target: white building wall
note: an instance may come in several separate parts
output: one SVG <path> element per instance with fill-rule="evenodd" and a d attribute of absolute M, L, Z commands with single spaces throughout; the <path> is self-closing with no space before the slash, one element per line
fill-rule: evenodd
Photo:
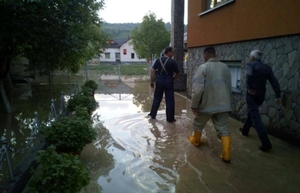
<path fill-rule="evenodd" d="M 103 62 L 116 62 L 116 53 L 119 53 L 121 63 L 122 62 L 146 62 L 146 59 L 144 58 L 142 59 L 138 58 L 138 56 L 134 50 L 133 47 L 133 45 L 130 45 L 131 40 L 130 40 L 126 42 L 119 48 L 107 48 L 100 56 L 100 63 Z M 105 53 L 110 53 L 110 58 L 105 58 Z M 123 51 L 125 49 L 126 49 L 126 53 L 125 55 Z M 134 54 L 134 58 L 132 58 L 132 53 Z"/>
<path fill-rule="evenodd" d="M 133 45 L 130 45 L 131 41 L 132 40 L 129 40 L 120 47 L 120 54 L 121 62 L 146 62 L 146 59 L 143 58 L 143 59 L 138 58 L 138 56 L 134 50 L 133 47 Z M 126 56 L 123 52 L 124 49 L 126 49 Z M 132 53 L 134 54 L 134 58 L 131 58 Z"/>
<path fill-rule="evenodd" d="M 118 48 L 107 48 L 100 56 L 100 62 L 116 62 L 116 56 L 115 58 L 116 53 L 120 53 L 121 56 L 120 49 Z M 110 53 L 110 58 L 105 58 L 105 53 Z"/>

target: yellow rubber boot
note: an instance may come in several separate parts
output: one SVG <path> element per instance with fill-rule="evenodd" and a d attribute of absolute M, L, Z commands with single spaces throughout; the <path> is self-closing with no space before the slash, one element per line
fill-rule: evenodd
<path fill-rule="evenodd" d="M 222 154 L 220 156 L 224 162 L 229 163 L 230 163 L 230 159 L 231 143 L 231 137 L 229 136 L 223 136 L 221 137 L 222 147 Z"/>
<path fill-rule="evenodd" d="M 194 131 L 194 136 L 188 136 L 189 141 L 195 146 L 198 147 L 200 146 L 201 132 L 197 131 Z"/>

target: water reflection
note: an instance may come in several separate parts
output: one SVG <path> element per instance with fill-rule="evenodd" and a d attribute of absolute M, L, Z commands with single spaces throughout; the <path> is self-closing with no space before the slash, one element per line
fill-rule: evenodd
<path fill-rule="evenodd" d="M 177 170 L 185 161 L 185 147 L 179 148 L 174 148 L 175 144 L 181 141 L 176 137 L 179 133 L 173 130 L 182 130 L 181 135 L 186 135 L 190 126 L 190 121 L 186 118 L 181 117 L 182 114 L 186 114 L 186 100 L 183 102 L 181 97 L 175 97 L 179 104 L 176 109 L 176 114 L 177 124 L 170 124 L 165 121 L 164 99 L 156 120 L 150 120 L 145 117 L 151 107 L 152 101 L 153 90 L 148 89 L 148 82 L 139 82 L 127 93 L 105 93 L 105 89 L 101 87 L 101 93 L 96 93 L 95 98 L 99 104 L 99 108 L 93 113 L 101 115 L 100 120 L 104 121 L 97 126 L 102 125 L 108 130 L 106 134 L 101 136 L 93 145 L 87 146 L 82 155 L 82 159 L 91 170 L 91 173 L 99 185 L 98 192 L 174 192 L 178 178 Z M 105 149 L 105 153 L 99 157 L 103 161 L 95 163 L 90 157 L 88 152 L 99 151 L 98 148 Z M 91 189 L 95 190 L 95 182 L 92 182 L 86 191 Z M 107 166 L 101 162 L 111 164 Z"/>
<path fill-rule="evenodd" d="M 95 110 L 94 114 L 98 114 L 102 117 L 100 119 L 103 121 L 112 118 L 129 114 L 133 113 L 137 113 L 141 112 L 141 108 L 138 107 L 133 105 L 132 104 L 133 95 L 129 94 L 101 94 L 95 93 L 95 99 L 99 104 L 99 108 Z"/>
<path fill-rule="evenodd" d="M 154 90 L 147 85 L 147 84 L 140 82 L 136 84 L 132 90 L 133 98 L 133 104 L 141 108 L 143 112 L 145 112 L 150 111 L 153 99 L 153 96 Z M 164 109 L 165 105 L 165 103 L 163 99 L 160 106 L 160 109 Z"/>
<path fill-rule="evenodd" d="M 7 140 L 14 150 L 25 150 L 20 152 L 22 154 L 17 154 L 14 152 L 10 152 L 11 156 L 12 168 L 15 168 L 20 161 L 27 155 L 28 149 L 32 147 L 40 137 L 35 134 L 33 139 L 30 138 L 32 133 L 34 118 L 35 120 L 35 112 L 38 112 L 38 117 L 41 123 L 44 123 L 48 121 L 50 110 L 51 99 L 54 99 L 55 105 L 58 111 L 60 104 L 60 98 L 63 92 L 65 96 L 70 94 L 75 90 L 73 90 L 76 85 L 72 84 L 46 85 L 28 84 L 22 86 L 16 87 L 10 94 L 10 100 L 13 112 L 8 114 L 2 111 L 0 113 L 0 136 L 4 136 Z M 0 185 L 8 177 L 8 173 L 6 164 L 4 159 L 3 161 L 3 169 L 0 174 Z M 29 141 L 33 140 L 31 146 L 27 148 Z"/>
<path fill-rule="evenodd" d="M 173 148 L 180 140 L 175 136 L 179 133 L 173 131 L 178 129 L 182 129 L 182 131 L 186 131 L 185 121 L 181 120 L 179 116 L 177 119 L 181 124 L 177 125 L 167 123 L 164 116 L 160 116 L 157 120 L 150 120 L 144 117 L 144 113 L 141 114 L 129 115 L 111 119 L 104 122 L 104 124 L 108 129 L 112 137 L 121 148 L 111 146 L 107 149 L 113 156 L 115 160 L 115 167 L 111 169 L 108 176 L 99 176 L 98 181 L 104 192 L 114 192 L 115 187 L 126 192 L 174 192 L 177 179 L 177 168 L 184 162 L 185 158 L 181 152 L 185 152 L 184 146 L 181 148 Z"/>

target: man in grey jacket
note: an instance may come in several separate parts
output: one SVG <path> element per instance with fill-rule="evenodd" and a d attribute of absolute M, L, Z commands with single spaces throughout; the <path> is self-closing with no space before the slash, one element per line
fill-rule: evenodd
<path fill-rule="evenodd" d="M 226 64 L 219 61 L 216 57 L 215 49 L 213 47 L 209 47 L 204 50 L 203 56 L 206 62 L 198 67 L 195 75 L 193 80 L 192 91 L 192 101 L 191 108 L 195 117 L 193 123 L 194 135 L 188 137 L 190 142 L 195 146 L 200 146 L 200 142 L 201 136 L 202 131 L 207 122 L 211 119 L 216 129 L 218 138 L 220 138 L 222 142 L 222 152 L 221 157 L 224 162 L 229 163 L 230 161 L 230 155 L 231 135 L 230 131 L 228 127 L 229 123 L 229 116 L 228 112 L 232 110 L 231 103 L 232 98 L 231 85 L 231 75 L 229 69 Z"/>

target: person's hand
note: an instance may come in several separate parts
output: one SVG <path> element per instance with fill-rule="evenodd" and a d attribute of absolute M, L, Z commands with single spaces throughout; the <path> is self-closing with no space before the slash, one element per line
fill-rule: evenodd
<path fill-rule="evenodd" d="M 152 88 L 154 88 L 154 83 L 152 81 L 150 84 L 151 89 Z"/>
<path fill-rule="evenodd" d="M 191 108 L 194 115 L 198 115 L 199 111 L 198 113 L 198 108 Z"/>
<path fill-rule="evenodd" d="M 250 89 L 248 89 L 248 94 L 253 95 L 256 93 L 256 90 Z"/>
<path fill-rule="evenodd" d="M 282 103 L 281 98 L 277 98 L 276 101 L 276 103 L 275 103 L 277 107 L 281 106 Z"/>

